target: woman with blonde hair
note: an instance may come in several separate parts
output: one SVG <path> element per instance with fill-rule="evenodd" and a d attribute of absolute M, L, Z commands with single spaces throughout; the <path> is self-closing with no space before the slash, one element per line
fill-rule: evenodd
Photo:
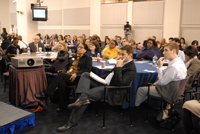
<path fill-rule="evenodd" d="M 69 57 L 68 49 L 64 41 L 60 41 L 58 47 L 58 53 L 56 58 L 52 58 L 51 60 L 52 62 L 56 60 L 64 61 L 68 59 Z"/>

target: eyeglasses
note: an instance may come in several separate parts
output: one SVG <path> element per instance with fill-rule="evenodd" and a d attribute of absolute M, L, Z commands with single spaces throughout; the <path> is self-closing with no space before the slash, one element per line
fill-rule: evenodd
<path fill-rule="evenodd" d="M 110 44 L 115 45 L 114 43 L 110 43 Z"/>
<path fill-rule="evenodd" d="M 96 46 L 94 44 L 90 44 L 92 46 Z"/>
<path fill-rule="evenodd" d="M 84 47 L 79 46 L 78 48 L 80 49 L 84 49 Z"/>

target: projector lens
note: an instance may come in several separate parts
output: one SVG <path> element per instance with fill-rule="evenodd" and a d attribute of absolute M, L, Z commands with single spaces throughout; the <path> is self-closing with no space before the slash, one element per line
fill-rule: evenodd
<path fill-rule="evenodd" d="M 35 62 L 34 61 L 33 59 L 29 59 L 27 62 L 27 63 L 29 66 L 33 66 Z"/>

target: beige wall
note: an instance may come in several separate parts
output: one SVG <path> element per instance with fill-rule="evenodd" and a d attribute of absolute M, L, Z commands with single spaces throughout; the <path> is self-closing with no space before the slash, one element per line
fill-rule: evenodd
<path fill-rule="evenodd" d="M 9 0 L 0 0 L 0 33 L 2 33 L 2 29 L 4 26 L 7 30 L 7 32 L 9 32 L 10 26 L 10 17 L 9 4 Z"/>

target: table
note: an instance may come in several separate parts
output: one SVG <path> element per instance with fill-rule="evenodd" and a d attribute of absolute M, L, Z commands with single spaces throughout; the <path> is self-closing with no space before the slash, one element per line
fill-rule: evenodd
<path fill-rule="evenodd" d="M 131 88 L 131 96 L 130 100 L 131 104 L 131 107 L 135 107 L 135 97 L 138 87 L 145 86 L 150 82 L 152 83 L 156 81 L 157 79 L 157 74 L 158 76 L 157 69 L 157 68 L 152 66 L 151 63 L 147 62 L 136 61 L 134 58 L 134 60 L 137 70 L 137 76 L 132 83 Z M 100 69 L 95 66 L 100 66 L 101 63 L 96 63 L 98 62 L 94 61 L 93 60 L 92 71 L 95 73 L 100 76 L 110 72 L 112 70 L 104 69 Z M 148 72 L 143 71 L 146 69 L 152 70 L 156 71 L 154 73 Z M 127 108 L 128 107 L 128 103 L 124 105 L 123 104 L 123 108 Z M 110 66 L 112 65 L 108 64 L 107 60 L 103 60 L 106 62 L 106 66 Z"/>
<path fill-rule="evenodd" d="M 9 67 L 9 99 L 10 103 L 17 106 L 24 107 L 38 106 L 39 103 L 44 106 L 46 106 L 46 101 L 41 101 L 35 98 L 33 94 L 41 92 L 46 89 L 47 85 L 47 81 L 44 67 L 35 68 L 19 69 L 14 68 L 11 64 Z"/>

